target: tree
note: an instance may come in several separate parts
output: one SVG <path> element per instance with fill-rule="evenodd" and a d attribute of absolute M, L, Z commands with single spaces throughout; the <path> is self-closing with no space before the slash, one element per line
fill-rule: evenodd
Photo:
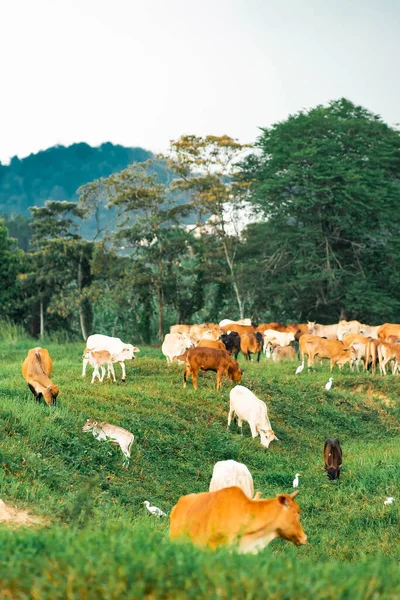
<path fill-rule="evenodd" d="M 200 137 L 192 135 L 186 135 L 171 143 L 170 153 L 167 158 L 167 164 L 178 178 L 171 183 L 174 189 L 189 192 L 191 196 L 191 209 L 197 216 L 197 226 L 201 226 L 208 216 L 206 230 L 215 235 L 222 247 L 227 265 L 238 306 L 240 317 L 243 318 L 245 306 L 244 299 L 244 291 L 240 287 L 237 275 L 236 264 L 237 253 L 240 242 L 238 227 L 238 212 L 243 205 L 243 197 L 249 187 L 245 179 L 235 180 L 239 170 L 237 164 L 243 153 L 250 146 L 241 144 L 228 136 L 212 136 Z"/>
<path fill-rule="evenodd" d="M 22 256 L 22 252 L 18 250 L 13 250 L 14 240 L 8 237 L 8 230 L 0 220 L 0 261 L 1 265 L 0 274 L 0 296 L 1 318 L 7 318 L 12 317 L 16 309 L 18 302 L 19 293 L 18 276 Z"/>
<path fill-rule="evenodd" d="M 294 318 L 303 319 L 309 316 L 327 320 L 342 317 L 358 317 L 376 322 L 398 317 L 400 309 L 398 263 L 400 259 L 400 144 L 399 133 L 384 123 L 380 117 L 343 99 L 289 117 L 286 121 L 265 129 L 257 142 L 258 154 L 254 154 L 244 162 L 242 177 L 252 183 L 252 200 L 264 211 L 265 223 L 249 229 L 259 235 L 261 256 L 253 271 L 264 277 L 266 294 L 273 302 L 276 309 L 285 309 Z"/>

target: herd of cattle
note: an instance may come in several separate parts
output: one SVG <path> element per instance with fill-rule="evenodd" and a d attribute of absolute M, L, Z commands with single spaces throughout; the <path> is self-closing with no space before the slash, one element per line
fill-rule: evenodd
<path fill-rule="evenodd" d="M 241 384 L 242 372 L 236 359 L 239 351 L 250 361 L 252 353 L 260 356 L 263 349 L 277 359 L 294 359 L 297 353 L 292 345 L 297 339 L 301 358 L 308 357 L 308 366 L 312 365 L 316 357 L 330 359 L 331 369 L 337 364 L 340 368 L 348 362 L 352 365 L 364 360 L 364 368 L 375 370 L 378 356 L 381 374 L 386 374 L 385 366 L 391 361 L 392 373 L 399 371 L 400 349 L 400 325 L 387 324 L 372 328 L 355 321 L 341 321 L 336 325 L 325 326 L 310 322 L 306 325 L 280 325 L 276 323 L 263 324 L 256 327 L 246 320 L 240 322 L 226 321 L 218 324 L 188 325 L 174 325 L 164 339 L 162 351 L 169 365 L 174 361 L 184 362 L 184 387 L 192 374 L 193 387 L 197 389 L 198 370 L 217 372 L 217 390 L 221 387 L 222 376 L 226 375 L 236 383 Z M 181 497 L 171 511 L 170 520 L 171 540 L 186 535 L 196 544 L 213 548 L 235 542 L 241 552 L 257 552 L 275 538 L 280 537 L 298 545 L 306 543 L 307 537 L 300 524 L 300 508 L 294 499 L 298 492 L 278 495 L 275 499 L 262 499 L 259 491 L 255 496 L 252 478 L 246 466 L 234 461 L 221 461 L 215 465 L 209 491 Z M 116 338 L 96 334 L 88 338 L 83 357 L 83 377 L 88 363 L 93 367 L 92 384 L 96 377 L 103 382 L 106 367 L 115 382 L 114 363 L 120 363 L 122 370 L 122 381 L 126 379 L 124 361 L 134 359 L 139 349 Z M 271 442 L 278 439 L 272 429 L 265 403 L 243 385 L 236 385 L 231 391 L 227 427 L 235 416 L 240 428 L 245 420 L 249 425 L 253 439 L 259 435 L 261 444 L 268 448 Z M 51 380 L 52 362 L 47 350 L 39 347 L 30 350 L 22 366 L 22 374 L 37 401 L 43 398 L 48 405 L 55 405 L 59 389 Z M 118 444 L 124 456 L 124 465 L 128 466 L 134 435 L 121 427 L 88 419 L 82 428 L 82 432 L 91 432 L 96 439 Z M 324 451 L 325 469 L 330 480 L 338 478 L 342 464 L 342 454 L 339 439 L 326 440 Z"/>

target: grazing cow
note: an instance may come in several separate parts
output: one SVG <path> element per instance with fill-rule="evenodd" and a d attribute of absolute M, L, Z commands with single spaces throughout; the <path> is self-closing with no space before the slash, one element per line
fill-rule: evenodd
<path fill-rule="evenodd" d="M 272 354 L 272 360 L 276 362 L 278 361 L 285 360 L 293 360 L 295 359 L 297 354 L 295 350 L 292 346 L 287 346 L 283 347 L 279 346 L 276 346 L 273 351 Z"/>
<path fill-rule="evenodd" d="M 341 370 L 345 364 L 356 358 L 356 354 L 354 348 L 345 348 L 343 342 L 336 340 L 329 340 L 318 336 L 308 335 L 304 335 L 300 337 L 299 345 L 300 355 L 302 360 L 304 360 L 304 356 L 308 355 L 308 365 L 309 367 L 313 365 L 314 359 L 317 355 L 321 358 L 326 358 L 330 359 L 330 369 L 332 371 L 336 363 Z"/>
<path fill-rule="evenodd" d="M 228 417 L 228 429 L 233 415 L 236 414 L 238 421 L 238 426 L 242 429 L 242 422 L 245 421 L 249 424 L 253 438 L 260 436 L 260 440 L 262 445 L 268 448 L 271 442 L 275 440 L 279 441 L 272 429 L 268 416 L 266 403 L 262 401 L 252 392 L 247 388 L 238 384 L 230 391 L 230 409 Z"/>
<path fill-rule="evenodd" d="M 107 441 L 119 445 L 124 457 L 123 466 L 128 466 L 129 464 L 131 447 L 134 440 L 134 435 L 125 429 L 118 426 L 112 425 L 106 422 L 99 423 L 94 420 L 87 419 L 86 423 L 82 428 L 82 432 L 91 432 L 96 439 L 102 441 Z"/>
<path fill-rule="evenodd" d="M 264 346 L 266 353 L 276 346 L 288 346 L 295 340 L 295 336 L 293 332 L 281 332 L 273 330 L 264 330 Z"/>
<path fill-rule="evenodd" d="M 378 340 L 378 330 L 380 326 L 371 326 L 363 324 L 361 324 L 360 330 L 359 332 L 360 334 L 373 339 Z"/>
<path fill-rule="evenodd" d="M 193 346 L 191 339 L 189 338 L 187 334 L 174 333 L 166 334 L 161 348 L 163 355 L 166 357 L 168 365 L 171 365 L 174 360 L 185 352 L 189 348 Z"/>
<path fill-rule="evenodd" d="M 344 336 L 347 336 L 353 334 L 359 334 L 361 326 L 362 326 L 360 322 L 355 320 L 351 321 L 342 320 L 338 322 L 337 333 L 337 339 L 343 341 Z"/>
<path fill-rule="evenodd" d="M 330 438 L 326 440 L 324 447 L 324 457 L 325 467 L 322 469 L 327 471 L 328 477 L 331 481 L 339 478 L 340 474 L 340 470 L 342 466 L 342 452 L 339 440 L 336 438 Z"/>
<path fill-rule="evenodd" d="M 288 540 L 297 545 L 307 544 L 307 537 L 300 524 L 300 508 L 294 500 L 299 491 L 290 494 L 282 494 L 273 499 L 259 500 L 250 500 L 239 487 L 234 486 L 214 492 L 205 492 L 183 496 L 173 508 L 170 517 L 170 536 L 173 541 L 182 536 L 187 536 L 193 543 L 202 547 L 208 547 L 214 550 L 219 546 L 235 544 L 240 553 L 255 553 L 264 548 L 276 537 Z"/>
<path fill-rule="evenodd" d="M 392 374 L 394 375 L 398 369 L 398 364 L 400 361 L 400 344 L 393 344 L 384 342 L 380 342 L 378 346 L 378 354 L 380 371 L 382 375 L 387 375 L 385 367 L 388 362 L 392 360 Z"/>
<path fill-rule="evenodd" d="M 243 319 L 236 321 L 231 320 L 227 319 L 225 319 L 221 321 L 220 320 L 219 327 L 224 327 L 222 326 L 234 324 L 235 325 L 240 325 L 251 326 L 252 324 L 251 319 Z"/>
<path fill-rule="evenodd" d="M 251 500 L 254 496 L 254 486 L 252 476 L 246 465 L 233 460 L 218 461 L 214 466 L 212 477 L 209 488 L 209 492 L 214 492 L 224 488 L 235 486 L 239 487 Z"/>
<path fill-rule="evenodd" d="M 122 370 L 122 381 L 124 382 L 126 378 L 125 365 L 125 360 L 133 360 L 135 357 L 134 353 L 141 351 L 137 348 L 130 344 L 125 344 L 120 338 L 116 338 L 100 334 L 95 334 L 88 337 L 86 343 L 87 349 L 94 351 L 106 350 L 111 354 L 113 363 L 119 363 Z M 84 358 L 83 361 L 83 365 L 82 376 L 85 376 L 88 360 Z"/>
<path fill-rule="evenodd" d="M 240 341 L 240 348 L 246 360 L 251 361 L 251 354 L 258 354 L 257 358 L 257 362 L 261 361 L 260 360 L 260 355 L 263 349 L 263 341 L 262 334 L 258 332 L 255 333 L 245 334 L 241 336 Z"/>
<path fill-rule="evenodd" d="M 112 375 L 114 383 L 116 381 L 114 367 L 113 367 L 111 354 L 107 351 L 93 351 L 86 348 L 83 354 L 83 358 L 87 360 L 94 370 L 93 371 L 91 382 L 93 385 L 96 375 L 101 383 L 103 381 L 105 373 L 105 369 L 104 365 L 108 366 L 108 376 L 110 379 L 110 372 Z M 101 378 L 100 375 L 99 368 L 101 369 L 102 373 Z"/>
<path fill-rule="evenodd" d="M 396 336 L 398 339 L 400 336 L 400 326 L 399 324 L 395 324 L 385 323 L 378 328 L 377 333 L 378 338 L 380 342 L 387 342 L 388 337 L 392 335 Z"/>
<path fill-rule="evenodd" d="M 217 390 L 221 388 L 222 375 L 228 376 L 232 381 L 240 383 L 243 373 L 238 364 L 226 350 L 219 349 L 195 347 L 188 350 L 185 355 L 184 389 L 186 386 L 188 378 L 192 375 L 193 388 L 198 390 L 197 379 L 199 370 L 206 371 L 214 371 L 217 375 Z"/>
<path fill-rule="evenodd" d="M 226 350 L 224 343 L 221 341 L 217 341 L 209 339 L 203 338 L 202 338 L 197 345 L 197 347 L 206 347 L 219 349 Z"/>
<path fill-rule="evenodd" d="M 309 335 L 315 335 L 320 337 L 324 337 L 331 340 L 337 340 L 337 332 L 338 324 L 327 325 L 323 325 L 313 322 L 307 321 L 308 331 Z"/>
<path fill-rule="evenodd" d="M 241 339 L 238 333 L 234 331 L 228 333 L 224 333 L 220 338 L 224 345 L 227 351 L 236 359 L 240 350 L 241 343 Z"/>
<path fill-rule="evenodd" d="M 40 347 L 37 347 L 28 351 L 28 355 L 25 359 L 22 365 L 22 374 L 35 398 L 39 402 L 42 396 L 48 405 L 56 405 L 56 401 L 59 391 L 58 386 L 53 384 L 50 378 L 52 370 L 52 361 L 47 350 Z"/>

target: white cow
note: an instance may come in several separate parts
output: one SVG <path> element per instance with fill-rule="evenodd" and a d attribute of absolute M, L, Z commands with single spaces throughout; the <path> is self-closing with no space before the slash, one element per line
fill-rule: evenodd
<path fill-rule="evenodd" d="M 283 347 L 288 346 L 295 340 L 295 336 L 293 332 L 288 333 L 286 332 L 281 332 L 270 329 L 264 330 L 264 350 L 266 354 L 270 352 L 272 347 L 273 348 L 277 346 Z"/>
<path fill-rule="evenodd" d="M 230 392 L 230 411 L 228 417 L 228 428 L 233 415 L 237 414 L 238 426 L 242 428 L 242 421 L 248 421 L 253 438 L 260 435 L 260 440 L 262 445 L 268 447 L 273 440 L 278 440 L 271 426 L 268 416 L 266 404 L 255 396 L 255 394 L 245 387 L 237 384 Z"/>
<path fill-rule="evenodd" d="M 362 326 L 360 322 L 355 320 L 351 321 L 342 320 L 338 322 L 337 333 L 337 339 L 342 341 L 345 336 L 353 334 L 359 334 Z"/>
<path fill-rule="evenodd" d="M 108 441 L 115 444 L 118 444 L 124 456 L 123 466 L 128 466 L 131 454 L 130 453 L 134 439 L 134 435 L 130 432 L 123 428 L 104 422 L 99 423 L 94 420 L 87 419 L 86 423 L 82 428 L 82 432 L 91 432 L 96 439 L 102 441 Z"/>
<path fill-rule="evenodd" d="M 362 323 L 359 332 L 360 334 L 373 339 L 379 339 L 378 337 L 378 333 L 377 333 L 380 326 L 371 326 L 363 324 Z"/>
<path fill-rule="evenodd" d="M 252 476 L 246 465 L 245 465 L 234 460 L 218 461 L 214 466 L 212 477 L 209 488 L 210 493 L 225 488 L 235 486 L 240 487 L 247 496 L 252 500 L 254 496 L 254 486 Z"/>
<path fill-rule="evenodd" d="M 227 319 L 222 320 L 219 324 L 219 327 L 222 327 L 226 325 L 235 324 L 247 326 L 251 326 L 252 324 L 251 319 L 247 318 L 248 319 L 243 319 L 236 321 L 231 320 Z"/>
<path fill-rule="evenodd" d="M 186 351 L 186 350 L 194 345 L 192 341 L 187 334 L 174 333 L 166 334 L 161 348 L 162 352 L 167 360 L 167 364 L 170 365 L 176 357 L 183 355 Z M 183 361 L 177 361 L 180 363 Z"/>
<path fill-rule="evenodd" d="M 134 353 L 136 352 L 140 352 L 140 350 L 132 345 L 124 343 L 120 338 L 116 338 L 100 334 L 95 334 L 88 337 L 86 344 L 88 350 L 96 351 L 107 350 L 111 355 L 113 364 L 117 362 L 120 364 L 122 371 L 122 381 L 125 381 L 126 377 L 125 366 L 124 362 L 127 360 L 131 360 L 135 358 Z M 83 365 L 82 376 L 85 377 L 88 360 L 84 358 L 83 361 Z"/>

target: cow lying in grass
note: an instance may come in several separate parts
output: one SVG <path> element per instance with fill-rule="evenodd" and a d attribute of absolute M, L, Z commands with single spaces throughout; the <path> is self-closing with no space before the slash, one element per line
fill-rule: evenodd
<path fill-rule="evenodd" d="M 106 422 L 99 423 L 94 420 L 87 419 L 87 421 L 82 428 L 82 432 L 91 432 L 96 439 L 102 441 L 107 441 L 119 445 L 124 456 L 123 466 L 127 467 L 129 464 L 131 447 L 134 440 L 134 435 L 125 429 L 118 426 L 112 425 Z"/>

